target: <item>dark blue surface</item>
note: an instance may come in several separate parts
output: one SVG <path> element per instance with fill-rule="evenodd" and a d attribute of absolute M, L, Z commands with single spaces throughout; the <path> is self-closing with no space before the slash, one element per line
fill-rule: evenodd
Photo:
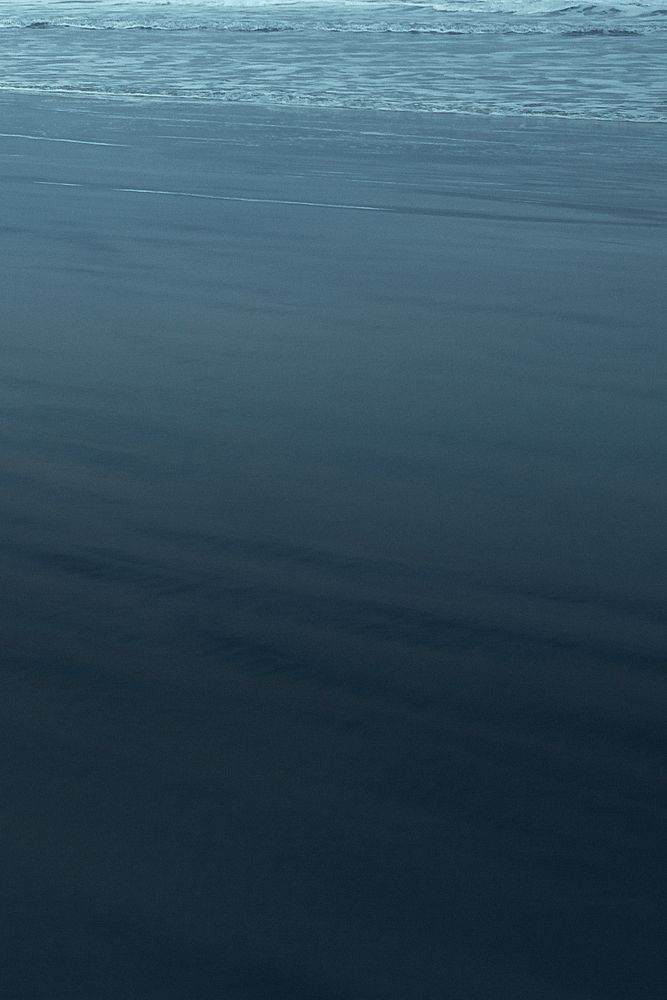
<path fill-rule="evenodd" d="M 647 126 L 226 109 L 17 101 L 4 104 L 4 131 L 34 137 L 2 139 L 1 545 L 2 995 L 7 1000 L 222 998 L 232 1000 L 655 1000 L 662 994 L 665 845 L 665 551 L 664 132 Z M 127 145 L 47 143 L 44 136 Z"/>

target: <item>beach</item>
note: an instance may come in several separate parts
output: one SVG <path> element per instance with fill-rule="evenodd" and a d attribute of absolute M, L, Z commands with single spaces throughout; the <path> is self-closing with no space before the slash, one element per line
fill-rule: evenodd
<path fill-rule="evenodd" d="M 638 123 L 238 106 L 4 94 L 0 143 L 3 286 L 1 490 L 3 823 L 3 995 L 7 1000 L 221 998 L 228 1000 L 479 1000 L 654 1000 L 660 993 L 664 863 L 665 553 L 664 126 Z"/>

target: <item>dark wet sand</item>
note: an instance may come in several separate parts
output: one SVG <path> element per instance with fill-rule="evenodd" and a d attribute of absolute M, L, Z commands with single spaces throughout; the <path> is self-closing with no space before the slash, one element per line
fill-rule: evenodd
<path fill-rule="evenodd" d="M 2 867 L 2 1000 L 614 1000 L 658 1000 L 664 964 L 666 622 L 665 129 L 639 125 L 121 104 L 21 97 L 3 102 L 0 144 L 0 244 L 3 266 L 0 466 Z M 46 142 L 45 136 L 123 145 Z"/>

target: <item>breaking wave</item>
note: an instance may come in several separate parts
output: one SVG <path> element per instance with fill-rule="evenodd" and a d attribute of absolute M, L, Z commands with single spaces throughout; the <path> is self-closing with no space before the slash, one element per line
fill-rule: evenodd
<path fill-rule="evenodd" d="M 643 32 L 629 29 L 618 29 L 592 28 L 591 29 L 571 30 L 563 32 L 563 37 L 593 37 L 597 36 L 606 37 L 626 37 L 639 36 Z"/>
<path fill-rule="evenodd" d="M 266 34 L 289 32 L 336 32 L 414 35 L 539 34 L 571 35 L 587 32 L 616 36 L 666 30 L 665 17 L 667 9 L 641 0 L 618 0 L 614 3 L 564 3 L 557 0 L 495 0 L 489 4 L 475 0 L 451 0 L 441 3 L 424 0 L 136 0 L 129 2 L 122 0 L 63 0 L 51 4 L 0 0 L 0 30 L 21 29 L 35 30 L 70 29 L 85 31 L 216 32 Z"/>
<path fill-rule="evenodd" d="M 660 26 L 641 25 L 641 30 L 633 26 L 593 26 L 559 25 L 558 30 L 537 22 L 467 23 L 456 22 L 451 24 L 399 23 L 316 22 L 300 23 L 274 22 L 265 23 L 231 22 L 193 22 L 173 21 L 166 23 L 115 21 L 96 23 L 62 20 L 44 20 L 20 22 L 0 20 L 0 31 L 13 30 L 49 30 L 171 32 L 178 33 L 193 32 L 267 34 L 310 32 L 362 34 L 389 34 L 394 35 L 444 37 L 472 35 L 530 35 L 557 34 L 563 37 L 591 36 L 622 37 L 636 36 L 659 30 Z"/>

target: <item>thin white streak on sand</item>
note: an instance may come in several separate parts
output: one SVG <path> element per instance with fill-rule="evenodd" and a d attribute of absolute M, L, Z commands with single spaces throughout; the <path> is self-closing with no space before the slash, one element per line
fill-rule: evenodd
<path fill-rule="evenodd" d="M 38 141 L 75 144 L 111 147 L 127 147 L 128 144 L 97 141 L 57 137 L 52 137 L 26 134 L 10 133 L 0 133 L 0 138 L 15 138 Z"/>
<path fill-rule="evenodd" d="M 219 137 L 207 137 L 172 134 L 155 134 L 153 138 L 160 139 L 178 140 L 186 142 L 209 143 L 225 144 L 244 145 L 251 145 L 255 146 L 259 143 L 249 143 L 244 140 Z"/>
<path fill-rule="evenodd" d="M 118 193 L 144 194 L 174 197 L 178 197 L 229 202 L 309 207 L 327 209 L 375 212 L 383 213 L 389 211 L 384 207 L 349 204 L 323 203 L 294 200 L 262 198 L 187 192 L 154 189 L 118 188 L 106 189 Z M 55 186 L 85 188 L 87 185 L 69 182 L 43 181 L 34 181 L 35 184 L 47 186 Z"/>
<path fill-rule="evenodd" d="M 111 190 L 121 193 L 148 194 L 175 197 L 181 197 L 232 202 L 311 207 L 316 208 L 376 212 L 387 212 L 384 207 L 338 203 L 323 203 L 295 200 L 249 197 L 211 194 L 152 189 L 115 188 Z"/>

